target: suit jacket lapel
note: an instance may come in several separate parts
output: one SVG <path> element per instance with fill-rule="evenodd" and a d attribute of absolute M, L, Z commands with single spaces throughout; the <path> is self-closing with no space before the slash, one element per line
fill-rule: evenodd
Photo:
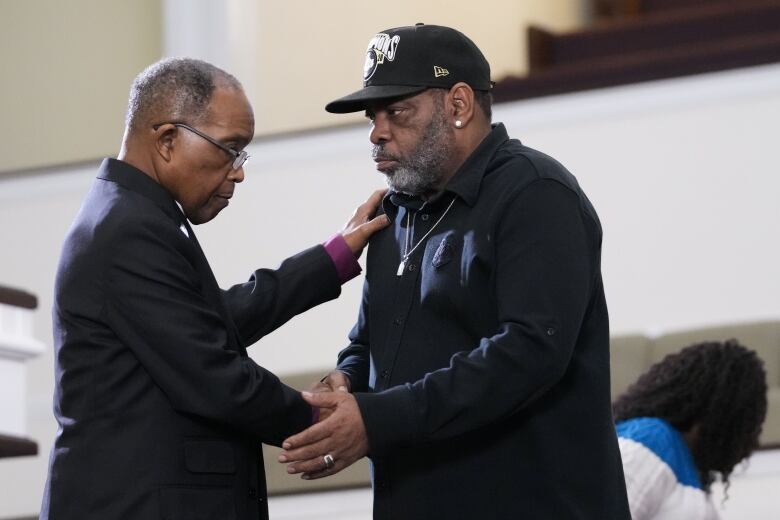
<path fill-rule="evenodd" d="M 229 347 L 246 355 L 245 348 L 241 340 L 236 326 L 224 301 L 221 290 L 194 232 L 187 219 L 182 214 L 183 224 L 187 230 L 190 239 L 194 245 L 198 253 L 196 256 L 197 261 L 195 267 L 204 282 L 204 295 L 215 307 L 225 323 L 228 333 L 230 341 Z"/>
<path fill-rule="evenodd" d="M 229 347 L 246 355 L 246 351 L 237 328 L 234 323 L 222 296 L 221 291 L 200 245 L 185 216 L 171 195 L 159 184 L 140 170 L 125 162 L 110 158 L 104 160 L 99 170 L 98 178 L 117 183 L 130 190 L 140 194 L 152 200 L 169 217 L 179 225 L 184 225 L 195 248 L 196 252 L 194 256 L 195 267 L 203 283 L 204 297 L 212 304 L 224 321 L 228 334 Z"/>

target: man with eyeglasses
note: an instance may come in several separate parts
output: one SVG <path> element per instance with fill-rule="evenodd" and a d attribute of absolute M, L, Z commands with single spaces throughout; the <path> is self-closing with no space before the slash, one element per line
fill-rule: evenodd
<path fill-rule="evenodd" d="M 284 261 L 277 270 L 257 269 L 247 282 L 221 291 L 190 225 L 208 222 L 227 206 L 237 184 L 244 180 L 245 147 L 254 135 L 253 111 L 238 81 L 226 72 L 199 60 L 170 59 L 155 63 L 137 77 L 131 89 L 123 143 L 118 158 L 105 160 L 64 242 L 56 280 L 53 314 L 56 382 L 54 412 L 60 426 L 53 446 L 41 514 L 42 519 L 249 519 L 268 518 L 261 443 L 279 444 L 283 438 L 312 424 L 318 413 L 298 394 L 249 358 L 245 348 L 298 314 L 339 295 L 341 285 L 361 271 L 356 261 L 370 234 L 388 224 L 384 216 L 371 219 L 383 194 L 379 191 L 361 205 L 341 233 Z"/>

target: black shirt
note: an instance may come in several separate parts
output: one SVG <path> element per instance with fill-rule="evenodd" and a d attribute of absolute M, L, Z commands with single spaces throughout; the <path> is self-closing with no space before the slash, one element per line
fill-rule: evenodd
<path fill-rule="evenodd" d="M 504 126 L 498 123 L 436 198 L 426 201 L 390 193 L 382 206 L 394 224 L 372 237 L 367 256 L 367 274 L 358 322 L 350 334 L 351 343 L 339 356 L 339 368 L 349 375 L 367 429 L 374 472 L 375 518 L 529 518 L 552 519 L 579 518 L 608 519 L 629 518 L 622 471 L 610 407 L 608 318 L 600 270 L 601 229 L 597 214 L 571 174 L 559 162 L 508 137 Z M 412 247 L 431 231 L 412 253 L 399 277 L 397 273 L 409 231 Z"/>

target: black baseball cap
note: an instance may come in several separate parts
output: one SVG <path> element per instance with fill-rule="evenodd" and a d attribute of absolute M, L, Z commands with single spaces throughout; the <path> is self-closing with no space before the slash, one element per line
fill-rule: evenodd
<path fill-rule="evenodd" d="M 431 87 L 449 88 L 459 82 L 466 82 L 472 89 L 487 91 L 492 88 L 489 64 L 474 42 L 457 30 L 447 27 L 419 23 L 415 25 L 388 29 L 374 36 L 369 42 L 364 67 L 364 85 L 362 89 L 327 104 L 325 108 L 330 113 L 347 113 L 365 110 L 367 102 L 415 94 Z"/>

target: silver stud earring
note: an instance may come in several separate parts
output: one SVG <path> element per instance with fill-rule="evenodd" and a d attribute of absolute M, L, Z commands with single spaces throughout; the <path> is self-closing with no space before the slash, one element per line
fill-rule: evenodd
<path fill-rule="evenodd" d="M 461 120 L 456 120 L 455 122 L 455 126 L 456 128 L 460 128 L 464 125 L 463 124 Z"/>

